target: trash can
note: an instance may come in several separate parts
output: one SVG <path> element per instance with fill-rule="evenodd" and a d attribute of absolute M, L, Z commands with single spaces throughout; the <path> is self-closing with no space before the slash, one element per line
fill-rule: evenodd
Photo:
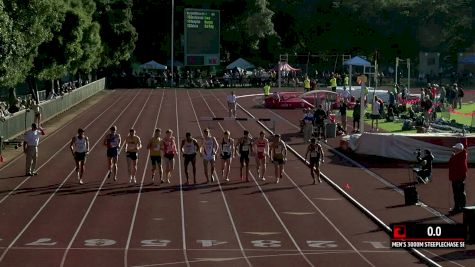
<path fill-rule="evenodd" d="M 326 123 L 325 126 L 325 134 L 326 138 L 336 138 L 336 124 L 334 123 Z"/>
<path fill-rule="evenodd" d="M 466 228 L 466 238 L 465 240 L 467 244 L 475 244 L 475 206 L 468 206 L 463 209 L 463 223 Z"/>

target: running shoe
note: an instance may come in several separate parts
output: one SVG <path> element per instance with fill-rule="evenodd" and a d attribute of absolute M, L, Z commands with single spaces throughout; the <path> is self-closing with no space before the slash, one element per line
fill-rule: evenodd
<path fill-rule="evenodd" d="M 266 178 L 265 177 L 261 177 L 261 179 L 262 181 L 266 181 Z"/>
<path fill-rule="evenodd" d="M 279 180 L 281 179 L 277 178 L 276 183 L 277 184 L 281 181 Z"/>
<path fill-rule="evenodd" d="M 169 184 L 171 183 L 169 177 L 166 182 Z"/>
<path fill-rule="evenodd" d="M 80 185 L 84 184 L 83 180 L 81 179 L 79 179 L 79 184 L 82 184 Z"/>
<path fill-rule="evenodd" d="M 230 180 L 227 176 L 225 179 L 226 182 L 229 182 Z"/>
<path fill-rule="evenodd" d="M 136 178 L 137 177 L 133 176 L 133 181 L 135 185 L 137 183 Z"/>
<path fill-rule="evenodd" d="M 115 180 L 113 181 L 117 181 L 117 175 L 115 175 L 113 179 Z"/>
<path fill-rule="evenodd" d="M 31 173 L 33 174 L 31 175 L 35 176 L 39 174 L 39 173 L 35 171 Z"/>

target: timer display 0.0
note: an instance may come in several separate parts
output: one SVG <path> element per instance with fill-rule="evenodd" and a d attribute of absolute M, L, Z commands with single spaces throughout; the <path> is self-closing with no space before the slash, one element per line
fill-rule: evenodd
<path fill-rule="evenodd" d="M 391 225 L 392 232 L 391 241 L 391 246 L 399 248 L 446 248 L 453 247 L 460 248 L 465 247 L 466 227 L 462 224 L 427 224 L 405 223 L 395 224 Z"/>

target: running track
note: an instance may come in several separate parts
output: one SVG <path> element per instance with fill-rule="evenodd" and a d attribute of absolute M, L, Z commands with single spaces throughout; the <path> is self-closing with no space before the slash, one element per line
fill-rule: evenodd
<path fill-rule="evenodd" d="M 108 180 L 106 175 L 105 150 L 101 143 L 109 127 L 115 124 L 124 138 L 132 126 L 146 145 L 155 127 L 174 130 L 176 138 L 181 141 L 187 131 L 199 139 L 203 128 L 211 127 L 212 133 L 220 139 L 223 129 L 229 129 L 234 138 L 240 137 L 245 127 L 255 136 L 262 128 L 255 122 L 224 121 L 220 124 L 198 121 L 200 117 L 227 116 L 223 92 L 202 90 L 136 90 L 113 90 L 108 97 L 75 118 L 74 123 L 68 124 L 44 140 L 40 146 L 40 176 L 24 177 L 24 159 L 20 158 L 0 169 L 0 212 L 3 220 L 0 226 L 0 266 L 383 266 L 413 266 L 422 264 L 406 251 L 387 248 L 389 239 L 387 234 L 335 191 L 326 183 L 312 185 L 307 167 L 290 153 L 285 178 L 280 184 L 273 184 L 273 166 L 268 165 L 267 182 L 257 181 L 253 175 L 249 184 L 239 181 L 238 159 L 233 160 L 230 183 L 201 184 L 194 186 L 184 186 L 183 159 L 177 158 L 171 184 L 152 184 L 147 151 L 142 149 L 138 166 L 138 185 L 128 184 L 124 152 L 119 158 L 119 181 Z M 84 185 L 79 185 L 74 174 L 74 162 L 66 145 L 79 127 L 84 127 L 93 147 L 88 159 Z M 197 159 L 198 183 L 204 182 L 201 160 Z M 259 116 L 272 116 L 265 110 L 252 109 Z M 327 160 L 329 176 L 338 175 L 331 167 L 331 160 Z M 291 126 L 279 122 L 276 127 L 282 132 Z M 255 176 L 255 166 L 251 160 L 251 171 Z M 253 106 L 250 98 L 247 103 L 247 107 Z M 238 110 L 239 117 L 246 115 Z"/>

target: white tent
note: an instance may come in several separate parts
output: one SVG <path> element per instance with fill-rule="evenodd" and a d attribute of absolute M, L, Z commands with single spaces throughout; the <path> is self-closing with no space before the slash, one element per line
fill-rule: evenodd
<path fill-rule="evenodd" d="M 141 69 L 164 70 L 168 69 L 167 68 L 167 66 L 161 64 L 153 60 L 150 61 L 141 65 L 140 66 Z"/>
<path fill-rule="evenodd" d="M 255 67 L 253 64 L 242 58 L 239 58 L 233 62 L 226 67 L 226 69 L 233 69 L 237 67 L 237 68 L 241 68 L 246 70 L 249 69 L 254 69 Z"/>

